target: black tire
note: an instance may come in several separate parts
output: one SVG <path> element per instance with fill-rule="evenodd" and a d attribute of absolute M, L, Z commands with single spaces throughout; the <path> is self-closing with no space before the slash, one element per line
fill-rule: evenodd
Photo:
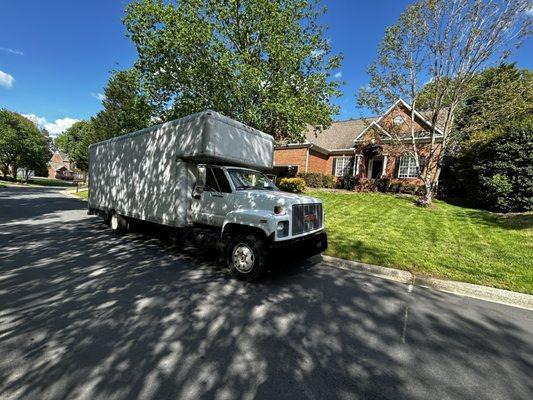
<path fill-rule="evenodd" d="M 256 236 L 251 233 L 246 235 L 240 235 L 230 238 L 226 253 L 226 261 L 230 274 L 234 277 L 238 279 L 250 282 L 259 279 L 265 273 L 267 265 L 267 256 L 264 242 Z"/>
<path fill-rule="evenodd" d="M 125 233 L 127 230 L 128 224 L 126 220 L 119 214 L 114 211 L 110 213 L 109 218 L 109 225 L 114 233 L 119 234 Z"/>

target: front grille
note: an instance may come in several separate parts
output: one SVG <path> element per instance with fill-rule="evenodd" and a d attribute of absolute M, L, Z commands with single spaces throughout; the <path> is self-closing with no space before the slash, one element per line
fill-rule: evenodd
<path fill-rule="evenodd" d="M 323 216 L 321 203 L 316 203 L 312 204 L 301 204 L 293 205 L 292 210 L 292 235 L 296 235 L 318 229 L 322 227 Z"/>

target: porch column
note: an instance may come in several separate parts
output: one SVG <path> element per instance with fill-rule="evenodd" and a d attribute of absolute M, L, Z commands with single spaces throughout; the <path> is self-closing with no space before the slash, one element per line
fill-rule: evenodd
<path fill-rule="evenodd" d="M 381 177 L 385 176 L 386 175 L 387 161 L 388 156 L 386 155 L 384 155 L 383 158 L 383 162 L 382 166 Z"/>

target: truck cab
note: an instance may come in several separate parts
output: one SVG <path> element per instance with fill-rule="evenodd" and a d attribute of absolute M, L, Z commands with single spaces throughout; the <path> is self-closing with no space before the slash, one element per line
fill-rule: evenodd
<path fill-rule="evenodd" d="M 286 252 L 294 253 L 297 246 L 299 254 L 311 255 L 321 253 L 327 246 L 327 237 L 323 231 L 324 215 L 321 201 L 315 198 L 280 191 L 271 179 L 261 172 L 253 169 L 230 166 L 200 164 L 197 168 L 197 181 L 192 194 L 190 218 L 193 224 L 218 229 L 222 240 L 227 264 L 232 275 L 242 279 L 253 280 L 263 272 L 270 255 Z"/>

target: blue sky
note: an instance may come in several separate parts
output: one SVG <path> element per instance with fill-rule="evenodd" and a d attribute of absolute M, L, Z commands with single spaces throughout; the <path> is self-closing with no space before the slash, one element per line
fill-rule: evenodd
<path fill-rule="evenodd" d="M 136 57 L 135 49 L 127 37 L 121 21 L 127 0 L 95 0 L 89 1 L 55 0 L 41 1 L 18 0 L 3 2 L 0 15 L 0 107 L 31 115 L 55 135 L 76 120 L 90 117 L 102 108 L 99 96 L 109 76 L 109 70 L 131 67 Z M 409 1 L 403 0 L 360 1 L 348 0 L 323 0 L 329 10 L 323 19 L 329 27 L 327 34 L 334 51 L 345 55 L 343 65 L 338 72 L 346 83 L 342 88 L 345 95 L 335 101 L 342 109 L 336 120 L 360 116 L 360 111 L 355 108 L 355 94 L 358 88 L 367 83 L 366 67 L 372 62 L 386 26 L 394 22 Z M 512 58 L 520 67 L 533 69 L 533 44 L 530 40 Z"/>

